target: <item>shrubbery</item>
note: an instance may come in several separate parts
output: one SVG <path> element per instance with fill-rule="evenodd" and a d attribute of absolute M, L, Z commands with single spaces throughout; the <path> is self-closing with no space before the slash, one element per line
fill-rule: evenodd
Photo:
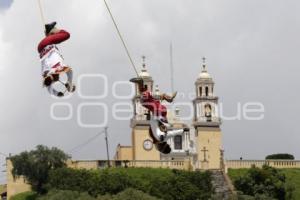
<path fill-rule="evenodd" d="M 80 193 L 76 191 L 60 191 L 55 190 L 51 191 L 47 194 L 44 196 L 37 198 L 37 200 L 95 200 L 95 199 L 86 193 Z"/>
<path fill-rule="evenodd" d="M 107 194 L 115 195 L 123 191 L 128 188 L 134 188 L 155 197 L 163 199 L 174 200 L 209 199 L 213 190 L 211 183 L 210 172 L 191 172 L 174 170 L 142 168 L 126 168 L 95 170 L 78 170 L 66 168 L 60 168 L 62 169 L 53 170 L 49 175 L 48 189 L 67 190 L 76 191 L 82 193 L 86 192 L 90 195 L 94 197 Z"/>
<path fill-rule="evenodd" d="M 97 200 L 130 200 L 159 200 L 158 198 L 151 196 L 141 191 L 129 188 L 129 189 L 124 190 L 124 191 L 117 194 L 108 199 L 106 199 L 107 196 L 98 197 Z"/>
<path fill-rule="evenodd" d="M 37 200 L 159 200 L 158 198 L 154 197 L 140 191 L 133 189 L 129 188 L 115 195 L 108 195 L 110 194 L 99 196 L 95 198 L 86 193 L 82 193 L 75 191 L 66 191 L 60 190 L 62 191 L 56 190 L 50 191 L 47 195 L 37 198 Z"/>
<path fill-rule="evenodd" d="M 263 199 L 269 200 L 273 199 L 284 200 L 292 199 L 292 194 L 294 189 L 286 183 L 286 179 L 285 175 L 278 170 L 274 168 L 264 165 L 262 169 L 253 167 L 246 172 L 245 175 L 239 177 L 234 180 L 234 184 L 236 189 L 246 195 L 249 195 L 255 197 L 254 199 L 265 200 Z M 245 197 L 240 199 L 252 199 L 249 197 Z"/>
<path fill-rule="evenodd" d="M 295 159 L 293 155 L 284 153 L 282 154 L 274 154 L 266 156 L 265 160 L 266 159 L 270 159 L 285 160 L 293 160 Z"/>
<path fill-rule="evenodd" d="M 38 196 L 36 192 L 25 192 L 23 193 L 18 194 L 14 196 L 9 200 L 36 200 L 37 196 Z"/>
<path fill-rule="evenodd" d="M 274 198 L 270 197 L 266 195 L 262 195 L 258 194 L 254 196 L 244 195 L 238 195 L 238 198 L 236 199 L 241 200 L 277 200 Z"/>

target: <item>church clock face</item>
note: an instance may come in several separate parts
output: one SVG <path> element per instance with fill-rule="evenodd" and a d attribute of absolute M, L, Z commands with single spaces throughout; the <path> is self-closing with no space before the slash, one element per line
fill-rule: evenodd
<path fill-rule="evenodd" d="M 147 139 L 146 139 L 143 144 L 144 149 L 148 151 L 150 151 L 153 147 L 153 142 L 151 140 Z"/>

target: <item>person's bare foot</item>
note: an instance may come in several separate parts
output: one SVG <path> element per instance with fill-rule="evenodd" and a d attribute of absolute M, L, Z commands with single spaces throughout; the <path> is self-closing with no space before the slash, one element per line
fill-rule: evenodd
<path fill-rule="evenodd" d="M 175 92 L 170 96 L 166 94 L 162 94 L 162 98 L 161 96 L 162 99 L 168 101 L 166 102 L 172 103 L 177 94 L 177 92 Z"/>
<path fill-rule="evenodd" d="M 175 92 L 171 95 L 171 101 L 173 102 L 174 99 L 177 95 L 177 91 Z"/>
<path fill-rule="evenodd" d="M 69 72 L 73 70 L 69 67 L 67 66 L 66 66 L 64 68 L 63 66 L 62 72 L 68 73 Z"/>

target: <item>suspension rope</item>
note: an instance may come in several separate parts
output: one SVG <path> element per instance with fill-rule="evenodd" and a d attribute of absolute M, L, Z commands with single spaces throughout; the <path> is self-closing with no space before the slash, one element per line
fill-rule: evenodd
<path fill-rule="evenodd" d="M 7 154 L 0 152 L 0 156 L 1 155 L 5 157 L 9 157 Z"/>
<path fill-rule="evenodd" d="M 41 18 L 43 25 L 43 27 L 46 23 L 45 24 L 45 19 L 42 7 L 41 0 L 37 0 L 38 2 L 39 9 Z"/>
<path fill-rule="evenodd" d="M 139 77 L 139 75 L 136 67 L 131 56 L 124 39 L 122 36 L 117 24 L 112 14 L 111 9 L 110 9 L 108 4 L 107 4 L 106 0 L 103 0 L 105 4 L 106 8 L 109 13 L 110 16 L 116 29 L 120 39 L 123 45 L 127 55 L 134 70 L 137 76 Z"/>
<path fill-rule="evenodd" d="M 76 152 L 93 141 L 98 138 L 98 137 L 104 133 L 106 132 L 103 130 L 102 131 L 90 138 L 84 142 L 74 147 L 68 151 L 66 151 L 70 154 L 72 154 Z"/>

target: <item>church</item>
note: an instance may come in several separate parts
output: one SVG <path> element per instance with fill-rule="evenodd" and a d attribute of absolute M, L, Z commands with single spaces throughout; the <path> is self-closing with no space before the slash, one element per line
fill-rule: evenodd
<path fill-rule="evenodd" d="M 174 111 L 168 111 L 168 120 L 171 124 L 171 128 L 176 129 L 185 127 L 189 127 L 189 131 L 186 131 L 181 134 L 169 139 L 168 142 L 172 150 L 170 154 L 162 154 L 156 149 L 149 134 L 150 128 L 150 123 L 147 119 L 147 109 L 142 106 L 140 100 L 140 94 L 137 86 L 135 89 L 135 95 L 132 99 L 133 109 L 133 118 L 131 119 L 130 126 L 132 130 L 131 135 L 131 146 L 124 146 L 120 144 L 117 147 L 114 159 L 121 161 L 160 161 L 171 160 L 186 161 L 188 160 L 194 169 L 219 169 L 223 168 L 223 163 L 222 136 L 220 127 L 221 123 L 221 120 L 218 116 L 218 97 L 214 95 L 214 82 L 211 76 L 208 72 L 204 59 L 201 72 L 200 73 L 194 84 L 196 97 L 192 100 L 193 106 L 193 121 L 190 125 L 183 123 L 180 119 L 180 111 L 177 107 Z M 154 82 L 146 67 L 144 62 L 139 76 L 143 78 L 145 84 L 154 97 L 160 94 L 158 87 L 154 87 Z"/>

